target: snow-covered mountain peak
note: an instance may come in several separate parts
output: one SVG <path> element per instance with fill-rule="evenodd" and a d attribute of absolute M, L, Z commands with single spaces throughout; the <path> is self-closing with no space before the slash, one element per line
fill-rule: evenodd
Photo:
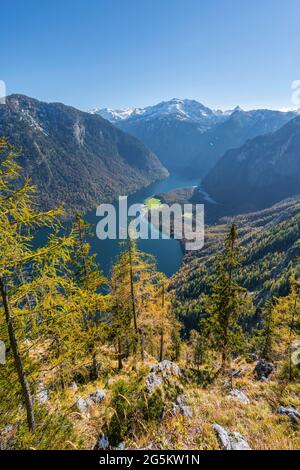
<path fill-rule="evenodd" d="M 109 108 L 104 108 L 102 109 L 96 108 L 90 111 L 91 113 L 100 115 L 104 118 L 116 123 L 116 122 L 138 118 L 147 119 L 158 118 L 158 119 L 167 117 L 174 118 L 181 120 L 198 122 L 215 115 L 215 113 L 209 108 L 200 103 L 195 100 L 174 98 L 168 101 L 164 101 L 152 106 L 148 106 L 144 108 L 134 108 L 118 109 L 114 110 Z"/>
<path fill-rule="evenodd" d="M 196 121 L 201 118 L 209 116 L 213 114 L 212 110 L 206 107 L 200 103 L 194 100 L 173 98 L 172 100 L 166 101 L 161 102 L 156 105 L 148 107 L 144 109 L 143 116 L 147 117 L 151 116 L 152 117 L 157 116 L 155 117 L 173 116 L 183 120 L 189 120 Z"/>
<path fill-rule="evenodd" d="M 138 108 L 132 108 L 118 109 L 114 110 L 110 108 L 94 108 L 89 111 L 92 114 L 97 114 L 108 120 L 112 122 L 116 122 L 127 119 L 133 114 L 138 114 L 143 111 L 144 110 L 142 110 Z"/>

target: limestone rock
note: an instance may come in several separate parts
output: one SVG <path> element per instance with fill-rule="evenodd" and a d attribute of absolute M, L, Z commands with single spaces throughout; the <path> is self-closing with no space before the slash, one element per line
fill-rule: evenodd
<path fill-rule="evenodd" d="M 149 393 L 153 392 L 158 386 L 162 385 L 165 378 L 173 376 L 174 377 L 179 377 L 182 375 L 182 371 L 178 365 L 171 361 L 165 360 L 157 364 L 153 365 L 146 379 L 146 388 Z"/>
<path fill-rule="evenodd" d="M 152 366 L 151 371 L 156 373 L 160 372 L 164 377 L 173 375 L 174 376 L 178 376 L 182 375 L 182 372 L 179 366 L 175 363 L 171 361 L 165 360 L 163 360 L 163 361 L 159 363 Z"/>
<path fill-rule="evenodd" d="M 223 450 L 252 450 L 241 434 L 237 432 L 230 432 L 225 429 L 221 426 L 215 423 L 213 427 L 217 435 L 220 445 Z"/>
<path fill-rule="evenodd" d="M 278 413 L 282 415 L 286 415 L 289 416 L 289 417 L 294 424 L 298 424 L 300 421 L 300 413 L 293 407 L 292 406 L 288 407 L 280 406 L 278 409 Z"/>
<path fill-rule="evenodd" d="M 87 417 L 89 417 L 89 406 L 91 405 L 91 401 L 89 399 L 85 399 L 81 397 L 78 397 L 75 403 L 75 406 L 79 412 L 80 413 L 84 416 Z"/>
<path fill-rule="evenodd" d="M 89 398 L 96 404 L 98 404 L 104 400 L 106 396 L 106 394 L 104 390 L 102 389 L 97 389 L 94 393 L 90 394 Z"/>
<path fill-rule="evenodd" d="M 241 391 L 237 389 L 232 389 L 229 394 L 229 398 L 233 398 L 240 402 L 244 404 L 249 404 L 250 402 L 250 401 L 246 395 Z"/>
<path fill-rule="evenodd" d="M 43 404 L 47 403 L 49 400 L 49 392 L 45 386 L 43 382 L 39 382 L 41 383 L 38 383 L 37 390 L 36 398 L 38 403 L 42 405 Z"/>
<path fill-rule="evenodd" d="M 98 445 L 98 450 L 105 450 L 109 448 L 109 442 L 108 438 L 104 435 L 103 435 L 99 438 Z"/>
<path fill-rule="evenodd" d="M 156 388 L 162 384 L 162 378 L 157 376 L 155 372 L 150 372 L 147 377 L 146 379 L 146 383 L 147 391 L 150 393 L 156 389 Z"/>
<path fill-rule="evenodd" d="M 185 417 L 188 418 L 192 418 L 193 416 L 192 410 L 190 406 L 186 405 L 186 397 L 183 395 L 179 396 L 178 396 L 176 400 L 176 403 L 173 404 L 173 413 L 176 414 L 180 414 Z"/>

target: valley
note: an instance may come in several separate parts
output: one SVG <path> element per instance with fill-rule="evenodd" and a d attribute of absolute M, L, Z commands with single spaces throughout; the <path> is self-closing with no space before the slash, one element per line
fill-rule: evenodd
<path fill-rule="evenodd" d="M 274 465 L 297 466 L 297 455 L 287 451 L 300 450 L 300 143 L 299 0 L 212 0 L 59 0 L 12 0 L 1 2 L 0 147 L 0 466 L 4 468 L 25 463 L 40 468 L 45 463 L 93 468 L 103 464 L 135 470 L 139 465 L 196 464 L 201 470 L 222 464 Z"/>
<path fill-rule="evenodd" d="M 108 114 L 113 124 L 98 116 L 58 104 L 45 104 L 20 95 L 9 97 L 7 108 L 0 109 L 0 129 L 21 153 L 16 157 L 14 147 L 1 140 L 2 188 L 0 192 L 0 216 L 6 231 L 0 239 L 3 253 L 9 254 L 9 262 L 3 257 L 7 290 L 1 289 L 3 300 L 9 291 L 13 310 L 18 312 L 16 340 L 24 358 L 32 390 L 26 389 L 34 405 L 26 410 L 8 406 L 21 393 L 16 385 L 8 392 L 6 376 L 0 373 L 0 395 L 3 412 L 0 445 L 4 448 L 28 447 L 68 449 L 70 445 L 77 449 L 167 449 L 173 448 L 202 449 L 295 449 L 299 447 L 298 426 L 299 366 L 291 361 L 289 351 L 298 337 L 298 303 L 300 208 L 300 184 L 296 173 L 299 163 L 299 117 L 293 113 L 258 111 L 213 112 L 199 104 L 176 100 L 158 107 L 158 115 L 152 110 Z M 156 239 L 134 241 L 99 240 L 94 233 L 97 225 L 96 207 L 102 202 L 112 202 L 126 194 L 129 204 L 145 204 L 149 207 L 164 204 L 205 204 L 205 244 L 200 251 L 185 251 L 185 241 Z M 197 132 L 198 157 L 192 147 L 174 153 L 167 141 L 168 154 L 153 151 L 153 144 L 144 137 L 141 141 L 117 128 L 128 120 L 138 121 L 145 114 L 146 128 L 151 129 L 151 119 L 172 140 L 169 112 L 175 109 L 176 130 L 192 126 L 195 130 L 195 120 L 203 120 Z M 11 353 L 8 364 L 15 385 L 19 383 Z M 39 213 L 40 209 L 51 209 L 62 203 L 66 212 Z M 25 182 L 21 190 L 13 185 L 18 173 Z M 31 177 L 37 188 L 35 194 L 24 177 Z M 44 422 L 36 432 L 35 418 Z M 149 231 L 151 223 L 144 217 L 142 222 Z M 157 237 L 161 237 L 160 226 L 154 227 Z M 257 429 L 257 418 L 264 425 Z M 222 323 L 225 311 L 228 323 Z M 0 326 L 5 332 L 5 320 Z"/>

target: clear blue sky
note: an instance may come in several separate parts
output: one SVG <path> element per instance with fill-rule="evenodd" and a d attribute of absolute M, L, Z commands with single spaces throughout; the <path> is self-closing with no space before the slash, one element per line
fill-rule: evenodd
<path fill-rule="evenodd" d="M 0 0 L 0 42 L 1 48 L 0 79 L 6 82 L 8 94 L 17 92 L 48 101 L 59 101 L 84 109 L 96 106 L 105 107 L 145 106 L 175 97 L 194 98 L 213 108 L 228 108 L 238 104 L 246 109 L 260 107 L 279 108 L 290 107 L 291 82 L 300 78 L 300 0 Z"/>

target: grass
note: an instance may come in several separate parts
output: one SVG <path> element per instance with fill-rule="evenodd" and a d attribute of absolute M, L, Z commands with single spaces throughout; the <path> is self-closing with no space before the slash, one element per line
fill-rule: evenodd
<path fill-rule="evenodd" d="M 233 367 L 242 369 L 241 375 L 234 379 L 233 387 L 243 391 L 250 400 L 250 404 L 242 404 L 233 398 L 229 398 L 224 379 L 218 378 L 210 385 L 197 383 L 190 378 L 183 386 L 183 393 L 193 413 L 193 418 L 185 418 L 180 415 L 173 415 L 171 411 L 174 398 L 172 394 L 166 393 L 165 411 L 162 419 L 144 419 L 139 410 L 132 411 L 132 407 L 137 406 L 138 400 L 134 397 L 128 399 L 128 409 L 137 421 L 133 434 L 124 436 L 124 442 L 127 449 L 151 448 L 162 449 L 218 450 L 220 447 L 213 428 L 213 423 L 217 423 L 229 430 L 241 433 L 252 449 L 261 450 L 300 450 L 300 426 L 293 425 L 288 417 L 279 415 L 277 410 L 280 405 L 300 407 L 300 382 L 287 383 L 281 379 L 280 370 L 276 371 L 267 382 L 256 381 L 253 375 L 254 363 L 249 363 L 244 360 L 237 360 Z M 52 394 L 51 400 L 38 415 L 39 426 L 36 436 L 29 435 L 24 424 L 19 431 L 18 448 L 51 449 L 94 449 L 102 430 L 107 429 L 107 424 L 116 411 L 116 383 L 122 380 L 138 388 L 143 384 L 151 362 L 150 358 L 147 364 L 138 363 L 136 372 L 132 370 L 132 363 L 124 360 L 124 369 L 119 372 L 115 370 L 113 377 L 108 380 L 103 379 L 81 385 L 76 393 L 70 389 Z M 90 417 L 82 416 L 73 405 L 79 396 L 86 398 L 98 388 L 104 388 L 106 393 L 104 401 L 90 408 Z M 187 371 L 190 365 L 182 362 L 180 366 Z M 111 367 L 116 366 L 112 360 Z"/>
<path fill-rule="evenodd" d="M 153 208 L 157 208 L 162 207 L 162 204 L 160 199 L 153 197 L 146 200 L 146 207 L 149 209 Z"/>

